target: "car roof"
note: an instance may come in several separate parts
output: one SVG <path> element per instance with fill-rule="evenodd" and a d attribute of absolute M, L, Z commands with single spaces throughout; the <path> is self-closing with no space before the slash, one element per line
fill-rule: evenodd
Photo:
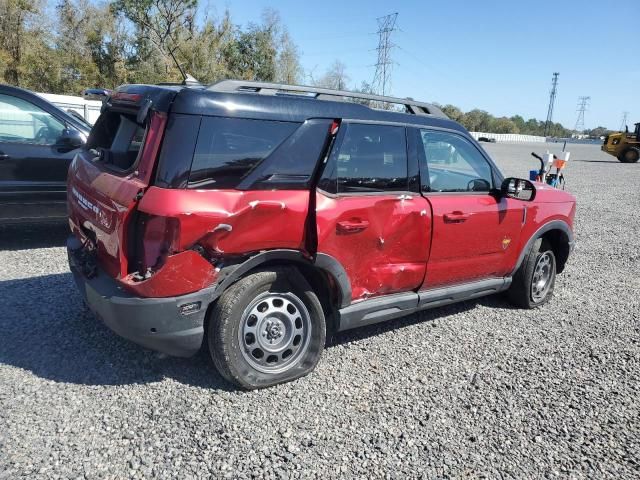
<path fill-rule="evenodd" d="M 72 125 L 79 130 L 85 133 L 89 132 L 91 127 L 83 123 L 57 106 L 36 93 L 22 88 L 3 84 L 0 84 L 0 94 L 4 94 L 14 96 L 30 102 L 51 114 L 60 118 L 64 121 Z"/>
<path fill-rule="evenodd" d="M 173 113 L 217 116 L 297 122 L 302 122 L 311 118 L 336 118 L 348 120 L 396 123 L 420 126 L 430 126 L 449 129 L 467 133 L 462 125 L 449 119 L 436 107 L 406 99 L 394 99 L 404 102 L 432 107 L 438 114 L 417 114 L 377 109 L 358 103 L 294 94 L 262 94 L 250 91 L 218 91 L 215 87 L 174 85 L 147 85 L 134 84 L 118 87 L 117 92 L 136 93 L 142 94 L 147 98 L 151 98 L 155 107 L 165 107 Z M 330 91 L 326 89 L 319 89 L 323 91 Z M 251 84 L 256 82 L 245 82 Z"/>

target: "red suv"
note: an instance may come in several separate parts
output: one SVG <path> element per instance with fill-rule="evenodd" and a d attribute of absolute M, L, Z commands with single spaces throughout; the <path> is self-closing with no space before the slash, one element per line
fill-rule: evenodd
<path fill-rule="evenodd" d="M 177 356 L 195 355 L 206 338 L 215 366 L 225 378 L 244 388 L 260 388 L 302 377 L 314 369 L 324 348 L 326 330 L 339 331 L 407 315 L 420 310 L 504 291 L 516 305 L 526 308 L 538 307 L 551 297 L 557 273 L 562 272 L 573 245 L 574 196 L 547 186 L 513 178 L 506 179 L 465 129 L 434 106 L 410 100 L 296 86 L 234 81 L 226 81 L 207 87 L 127 85 L 118 89 L 106 102 L 85 147 L 70 166 L 68 181 L 69 222 L 73 234 L 68 241 L 69 263 L 89 307 L 116 333 L 149 348 Z"/>

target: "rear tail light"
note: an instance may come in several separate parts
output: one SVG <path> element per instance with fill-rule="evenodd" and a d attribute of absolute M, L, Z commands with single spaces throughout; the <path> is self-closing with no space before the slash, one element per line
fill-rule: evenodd
<path fill-rule="evenodd" d="M 136 271 L 141 275 L 145 277 L 161 267 L 165 262 L 168 256 L 178 252 L 178 245 L 180 233 L 180 223 L 177 218 L 157 216 L 139 213 L 136 220 L 135 234 L 135 250 L 133 253 L 133 261 L 129 263 L 129 273 Z"/>

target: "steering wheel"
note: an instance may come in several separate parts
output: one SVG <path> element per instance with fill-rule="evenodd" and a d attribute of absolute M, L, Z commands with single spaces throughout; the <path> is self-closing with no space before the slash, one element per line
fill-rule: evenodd
<path fill-rule="evenodd" d="M 467 185 L 467 191 L 489 191 L 490 189 L 490 184 L 484 179 L 480 178 L 476 178 L 469 181 Z"/>
<path fill-rule="evenodd" d="M 42 144 L 47 143 L 49 136 L 49 128 L 45 126 L 42 126 L 38 131 L 34 139 L 35 143 Z"/>

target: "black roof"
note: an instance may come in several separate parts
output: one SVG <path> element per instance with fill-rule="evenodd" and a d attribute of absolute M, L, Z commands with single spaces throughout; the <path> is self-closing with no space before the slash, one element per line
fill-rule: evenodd
<path fill-rule="evenodd" d="M 435 107 L 429 106 L 438 112 L 437 114 L 415 114 L 376 109 L 357 103 L 293 94 L 264 94 L 248 91 L 216 91 L 214 87 L 169 85 L 123 85 L 116 91 L 141 94 L 146 98 L 152 99 L 154 107 L 165 111 L 170 106 L 172 113 L 205 115 L 298 122 L 311 118 L 333 118 L 372 121 L 390 122 L 423 126 L 432 126 L 466 132 L 460 124 L 449 119 Z M 404 99 L 393 99 L 395 104 L 399 100 L 410 102 Z M 417 102 L 411 102 L 417 105 L 430 105 Z"/>

